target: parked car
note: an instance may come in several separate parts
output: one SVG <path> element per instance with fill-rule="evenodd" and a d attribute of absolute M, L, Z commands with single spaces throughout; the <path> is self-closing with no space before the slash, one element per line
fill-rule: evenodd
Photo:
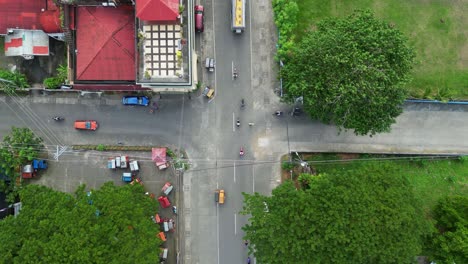
<path fill-rule="evenodd" d="M 201 5 L 196 5 L 195 8 L 195 26 L 196 32 L 200 32 L 199 33 L 204 31 L 204 7 Z"/>
<path fill-rule="evenodd" d="M 171 183 L 170 182 L 166 182 L 162 189 L 162 191 L 167 197 L 173 189 L 173 187 Z"/>
<path fill-rule="evenodd" d="M 122 100 L 122 103 L 125 105 L 133 105 L 144 106 L 148 106 L 149 104 L 149 98 L 145 96 L 124 96 Z"/>
<path fill-rule="evenodd" d="M 84 130 L 93 130 L 93 131 L 97 129 L 98 128 L 98 124 L 97 121 L 93 120 L 76 120 L 74 124 L 75 129 Z"/>
<path fill-rule="evenodd" d="M 170 206 L 171 204 L 168 198 L 164 196 L 160 196 L 159 198 L 158 196 L 158 200 L 162 208 L 166 208 Z"/>

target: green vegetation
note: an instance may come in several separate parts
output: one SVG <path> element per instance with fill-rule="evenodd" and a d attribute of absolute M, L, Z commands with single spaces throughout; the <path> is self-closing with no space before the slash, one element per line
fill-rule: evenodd
<path fill-rule="evenodd" d="M 460 160 L 433 160 L 412 158 L 414 159 L 404 158 L 401 160 L 381 160 L 377 159 L 371 161 L 367 160 L 344 161 L 341 163 L 334 162 L 328 163 L 319 163 L 310 165 L 316 168 L 318 173 L 322 173 L 333 174 L 345 170 L 351 170 L 355 171 L 368 170 L 373 168 L 386 167 L 391 174 L 401 177 L 406 177 L 409 182 L 413 186 L 415 195 L 422 203 L 423 209 L 430 218 L 430 210 L 436 205 L 438 200 L 449 195 L 468 195 L 468 166 Z"/>
<path fill-rule="evenodd" d="M 84 186 L 80 186 L 74 195 L 55 191 L 46 187 L 37 185 L 28 185 L 20 191 L 22 206 L 21 212 L 17 217 L 9 216 L 0 222 L 0 263 L 156 263 L 159 259 L 159 248 L 162 242 L 156 235 L 159 231 L 159 227 L 149 217 L 157 212 L 157 202 L 145 194 L 142 185 L 126 185 L 118 187 L 109 182 L 98 189 L 87 193 Z"/>
<path fill-rule="evenodd" d="M 68 70 L 67 65 L 63 64 L 64 65 L 59 65 L 59 67 L 57 69 L 57 76 L 55 77 L 46 78 L 43 82 L 43 85 L 48 89 L 56 89 L 60 87 L 61 85 L 66 83 L 68 76 Z"/>
<path fill-rule="evenodd" d="M 299 12 L 299 8 L 295 0 L 273 0 L 272 3 L 273 6 L 275 23 L 278 28 L 279 32 L 279 38 L 278 43 L 277 58 L 282 60 L 286 56 L 291 48 L 294 44 L 294 31 L 297 26 L 297 21 Z"/>
<path fill-rule="evenodd" d="M 29 86 L 28 81 L 25 75 L 17 71 L 13 71 L 13 72 L 8 70 L 0 69 L 0 88 L 5 89 L 7 92 L 12 93 L 18 88 L 25 88 Z"/>
<path fill-rule="evenodd" d="M 0 36 L 0 53 L 1 51 L 3 55 L 4 53 L 4 37 L 2 36 Z"/>
<path fill-rule="evenodd" d="M 270 197 L 257 194 L 245 194 L 244 208 L 243 212 L 252 216 L 244 229 L 247 238 L 255 247 L 255 255 L 261 263 L 412 263 L 417 255 L 427 256 L 438 263 L 467 263 L 468 227 L 468 168 L 464 159 L 436 160 L 393 156 L 396 160 L 383 160 L 381 155 L 333 154 L 305 155 L 301 156 L 307 160 L 316 174 L 300 174 L 296 177 L 297 183 L 286 181 L 275 189 Z M 250 253 L 254 253 L 254 248 L 250 247 Z"/>
<path fill-rule="evenodd" d="M 287 181 L 273 190 L 271 198 L 258 194 L 244 194 L 245 199 L 243 213 L 251 215 L 249 222 L 243 229 L 246 233 L 245 237 L 255 246 L 255 252 L 258 262 L 267 263 L 409 263 L 421 252 L 424 237 L 429 234 L 429 222 L 425 220 L 409 183 L 403 176 L 388 175 L 386 167 L 380 166 L 377 170 L 373 168 L 357 172 L 341 171 L 334 174 L 320 174 L 316 176 L 301 176 L 302 188 L 297 190 L 293 182 Z M 252 246 L 249 253 L 253 253 L 254 248 Z"/>
<path fill-rule="evenodd" d="M 39 155 L 43 150 L 43 140 L 35 135 L 29 128 L 17 128 L 13 127 L 11 134 L 5 136 L 1 145 L 0 146 L 0 169 L 5 176 L 11 181 L 11 184 L 6 184 L 2 180 L 0 184 L 2 191 L 8 194 L 8 201 L 14 201 L 14 197 L 16 197 L 18 189 L 15 183 L 20 175 L 19 169 L 34 159 L 39 157 Z"/>
<path fill-rule="evenodd" d="M 396 29 L 384 22 L 377 20 L 369 10 L 355 13 L 343 19 L 334 18 L 326 19 L 318 23 L 316 30 L 309 32 L 290 49 L 291 54 L 285 58 L 285 65 L 281 70 L 281 75 L 284 81 L 285 100 L 293 104 L 298 97 L 303 97 L 304 110 L 313 118 L 328 124 L 335 124 L 341 129 L 352 129 L 356 135 L 376 134 L 389 131 L 391 126 L 402 111 L 401 107 L 407 95 L 406 91 L 402 86 L 407 82 L 413 63 L 414 53 L 407 43 L 407 39 Z"/>
<path fill-rule="evenodd" d="M 344 17 L 349 15 L 356 9 L 370 9 L 380 18 L 399 29 L 410 39 L 410 44 L 415 47 L 417 63 L 412 74 L 413 80 L 406 85 L 411 96 L 419 98 L 425 98 L 445 100 L 450 99 L 468 99 L 467 42 L 468 22 L 464 13 L 466 9 L 466 1 L 411 1 L 389 0 L 356 0 L 352 1 L 318 0 L 297 1 L 300 10 L 298 24 L 295 33 L 299 38 L 305 35 L 305 30 L 314 29 L 319 21 L 327 17 Z"/>
<path fill-rule="evenodd" d="M 427 252 L 432 260 L 438 263 L 468 263 L 468 196 L 450 196 L 440 200 L 434 211 L 437 231 L 430 240 Z"/>

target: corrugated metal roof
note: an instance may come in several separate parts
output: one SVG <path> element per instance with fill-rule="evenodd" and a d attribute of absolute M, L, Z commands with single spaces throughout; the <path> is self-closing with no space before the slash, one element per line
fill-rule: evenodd
<path fill-rule="evenodd" d="M 133 7 L 127 6 L 121 6 L 116 8 L 102 7 L 78 7 L 76 17 L 76 80 L 83 81 L 87 80 L 112 81 L 118 80 L 127 81 L 135 81 L 135 29 Z"/>
<path fill-rule="evenodd" d="M 49 56 L 49 39 L 48 35 L 41 30 L 13 30 L 13 33 L 9 34 L 5 36 L 5 56 L 21 56 L 25 57 L 36 56 Z"/>
<path fill-rule="evenodd" d="M 61 32 L 59 20 L 59 11 L 52 0 L 0 0 L 0 34 L 6 34 L 8 28 L 28 29 L 43 30 L 48 33 L 59 33 Z"/>

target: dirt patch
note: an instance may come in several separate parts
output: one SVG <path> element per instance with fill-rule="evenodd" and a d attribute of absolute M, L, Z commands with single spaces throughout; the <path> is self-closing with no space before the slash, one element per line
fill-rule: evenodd
<path fill-rule="evenodd" d="M 340 154 L 335 154 L 342 160 L 350 160 L 359 158 L 360 155 L 356 153 L 338 153 Z"/>

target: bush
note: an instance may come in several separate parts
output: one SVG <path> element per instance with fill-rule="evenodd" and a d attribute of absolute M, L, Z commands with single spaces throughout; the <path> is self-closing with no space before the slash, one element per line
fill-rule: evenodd
<path fill-rule="evenodd" d="M 166 153 L 168 157 L 175 158 L 175 154 L 171 149 L 167 148 Z"/>
<path fill-rule="evenodd" d="M 63 81 L 60 78 L 56 77 L 49 77 L 51 78 L 47 78 L 43 81 L 43 85 L 48 89 L 55 89 L 59 88 L 62 83 L 63 85 Z"/>
<path fill-rule="evenodd" d="M 0 69 L 0 78 L 11 82 L 7 82 L 1 81 L 5 83 L 10 83 L 14 86 L 18 88 L 25 88 L 29 86 L 28 81 L 25 75 L 19 72 L 15 71 L 12 71 L 14 72 L 8 70 Z"/>
<path fill-rule="evenodd" d="M 48 89 L 55 89 L 59 88 L 62 84 L 66 83 L 66 81 L 68 77 L 68 69 L 66 65 L 59 65 L 59 67 L 57 69 L 57 76 L 55 77 L 46 78 L 43 82 L 43 85 Z"/>
<path fill-rule="evenodd" d="M 293 169 L 296 166 L 291 162 L 286 161 L 282 163 L 282 169 L 285 170 L 289 171 Z"/>
<path fill-rule="evenodd" d="M 99 144 L 96 148 L 96 150 L 101 151 L 102 151 L 106 150 L 106 146 L 102 145 L 103 144 Z"/>
<path fill-rule="evenodd" d="M 293 32 L 296 28 L 298 19 L 299 8 L 295 0 L 272 0 L 273 7 L 275 23 L 278 28 L 279 32 L 277 59 L 284 59 L 287 55 L 288 52 L 293 45 L 294 36 Z"/>
<path fill-rule="evenodd" d="M 463 155 L 465 156 L 459 156 L 459 161 L 463 163 L 468 162 L 468 155 Z"/>

